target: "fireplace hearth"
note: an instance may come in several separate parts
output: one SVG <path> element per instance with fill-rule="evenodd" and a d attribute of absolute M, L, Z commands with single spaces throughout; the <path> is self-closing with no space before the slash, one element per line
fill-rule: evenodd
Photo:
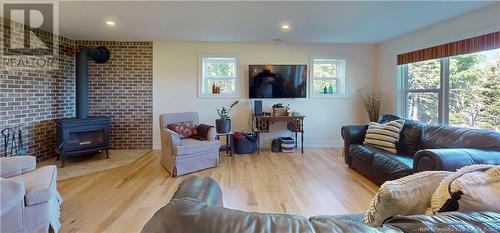
<path fill-rule="evenodd" d="M 56 119 L 56 151 L 59 155 L 61 162 L 61 167 L 64 167 L 66 157 L 78 156 L 96 153 L 105 150 L 107 158 L 109 158 L 109 130 L 111 121 L 108 117 L 89 116 L 88 97 L 88 62 L 89 58 L 93 60 L 97 63 L 104 63 L 108 61 L 110 57 L 110 53 L 107 47 L 102 47 L 93 48 L 81 47 L 76 55 L 76 118 Z"/>

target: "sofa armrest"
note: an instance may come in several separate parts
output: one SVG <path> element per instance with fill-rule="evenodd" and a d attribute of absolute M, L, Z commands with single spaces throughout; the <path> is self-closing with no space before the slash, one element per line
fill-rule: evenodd
<path fill-rule="evenodd" d="M 192 200 L 203 203 L 208 207 L 223 207 L 222 191 L 220 187 L 216 181 L 209 177 L 202 177 L 193 176 L 184 180 L 179 186 L 177 190 L 173 195 L 172 200 L 176 200 L 185 199 Z"/>
<path fill-rule="evenodd" d="M 2 177 L 6 178 L 18 175 L 34 170 L 36 167 L 36 157 L 32 156 L 14 156 L 12 157 L 6 157 L 0 158 L 0 177 Z"/>
<path fill-rule="evenodd" d="M 24 206 L 23 202 L 25 194 L 25 190 L 24 183 L 20 181 L 18 181 L 2 178 L 0 176 L 0 202 L 2 207 L 0 209 L 0 216 L 3 216 L 9 213 L 13 208 L 18 207 L 23 208 Z"/>
<path fill-rule="evenodd" d="M 217 128 L 213 127 L 211 128 L 210 128 L 208 133 L 207 136 L 207 140 L 210 141 L 216 141 L 216 136 L 217 134 L 216 129 Z"/>
<path fill-rule="evenodd" d="M 161 134 L 162 148 L 165 147 L 169 147 L 173 148 L 179 146 L 180 144 L 180 136 L 175 132 L 167 128 L 161 128 Z"/>
<path fill-rule="evenodd" d="M 351 160 L 349 154 L 349 148 L 351 144 L 362 144 L 364 140 L 366 132 L 368 128 L 368 125 L 349 125 L 347 126 L 343 126 L 341 129 L 341 133 L 342 137 L 344 140 L 344 155 L 345 163 L 349 165 L 350 167 Z"/>
<path fill-rule="evenodd" d="M 466 166 L 476 164 L 491 164 L 495 165 L 500 164 L 500 151 L 483 150 L 479 149 L 457 148 L 455 149 L 426 149 L 418 151 L 415 155 L 413 163 L 413 172 L 418 172 L 432 170 L 436 170 L 455 171 L 460 168 Z"/>

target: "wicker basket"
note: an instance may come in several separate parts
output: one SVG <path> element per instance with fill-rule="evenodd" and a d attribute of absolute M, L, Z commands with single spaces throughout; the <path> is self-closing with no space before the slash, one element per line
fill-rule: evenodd
<path fill-rule="evenodd" d="M 273 108 L 273 115 L 276 116 L 288 116 L 289 114 L 287 109 L 285 108 Z"/>

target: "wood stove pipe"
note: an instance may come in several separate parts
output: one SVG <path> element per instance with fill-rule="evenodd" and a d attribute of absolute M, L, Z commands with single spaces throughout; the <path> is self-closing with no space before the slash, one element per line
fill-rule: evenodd
<path fill-rule="evenodd" d="M 105 63 L 109 60 L 110 56 L 110 52 L 105 46 L 100 46 L 95 48 L 81 47 L 76 55 L 76 117 L 82 119 L 88 118 L 88 59 L 90 58 L 97 63 Z"/>

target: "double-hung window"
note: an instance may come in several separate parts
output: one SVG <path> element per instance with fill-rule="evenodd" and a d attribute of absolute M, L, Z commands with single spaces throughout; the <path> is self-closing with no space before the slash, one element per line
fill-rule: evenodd
<path fill-rule="evenodd" d="M 402 114 L 409 118 L 429 123 L 438 123 L 464 127 L 500 130 L 500 49 L 493 49 L 484 51 L 404 64 L 398 66 L 398 72 L 402 84 L 401 93 Z"/>
<path fill-rule="evenodd" d="M 312 67 L 311 72 L 311 97 L 341 97 L 346 96 L 347 86 L 345 76 L 345 60 L 340 59 L 326 58 L 311 58 L 311 63 Z"/>
<path fill-rule="evenodd" d="M 200 61 L 201 61 L 200 80 L 200 97 L 236 97 L 237 93 L 238 65 L 236 57 L 224 56 L 201 56 Z"/>

